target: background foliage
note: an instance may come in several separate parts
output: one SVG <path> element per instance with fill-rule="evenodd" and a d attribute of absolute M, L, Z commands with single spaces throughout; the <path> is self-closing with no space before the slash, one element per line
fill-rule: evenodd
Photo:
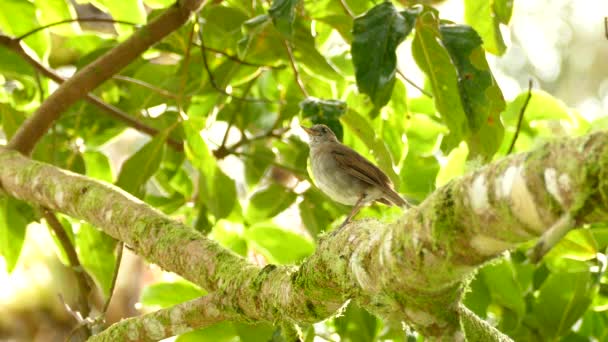
<path fill-rule="evenodd" d="M 487 62 L 509 50 L 499 26 L 509 24 L 514 1 L 464 0 L 464 23 L 445 20 L 440 8 L 408 1 L 376 3 L 362 0 L 322 1 L 275 0 L 271 2 L 233 1 L 209 1 L 199 16 L 155 46 L 95 91 L 95 95 L 158 132 L 152 137 L 138 133 L 90 103 L 82 101 L 70 108 L 37 146 L 32 157 L 116 185 L 197 229 L 234 251 L 259 263 L 297 263 L 313 252 L 319 234 L 342 220 L 349 208 L 334 203 L 312 186 L 307 171 L 307 148 L 297 124 L 326 123 L 346 143 L 377 163 L 389 176 L 400 193 L 420 202 L 437 187 L 478 166 L 508 154 L 528 91 L 506 100 Z M 608 229 L 604 226 L 572 232 L 537 266 L 525 261 L 525 246 L 478 271 L 464 300 L 467 306 L 516 340 L 603 340 L 608 329 L 605 250 L 608 245 Z M 28 1 L 24 0 L 0 0 L 0 31 L 8 37 L 18 37 L 29 54 L 44 65 L 69 75 L 128 37 L 137 26 L 151 20 L 173 2 L 165 0 Z M 56 86 L 5 43 L 0 46 L 0 134 L 6 141 Z M 524 151 L 558 135 L 578 135 L 606 125 L 605 116 L 592 121 L 543 90 L 532 90 L 513 152 Z M 304 329 L 307 342 L 317 338 L 356 341 L 415 339 L 415 332 L 405 333 L 351 304 L 338 317 Z M 65 217 L 61 220 L 86 270 L 108 297 L 115 268 L 115 241 L 93 227 Z M 9 274 L 17 267 L 29 224 L 40 220 L 39 211 L 0 193 L 0 251 Z M 133 287 L 146 285 L 139 300 L 144 310 L 172 305 L 204 294 L 205 290 L 179 279 L 139 280 Z M 276 340 L 281 336 L 272 326 L 224 323 L 180 336 L 178 341 Z M 416 65 L 424 79 L 419 90 L 405 79 L 401 59 Z M 400 210 L 377 206 L 365 209 L 360 216 L 395 217 Z M 73 18 L 79 20 L 33 32 L 38 27 Z M 95 23 L 85 19 L 110 17 L 123 23 Z M 185 141 L 183 150 L 168 141 Z"/>

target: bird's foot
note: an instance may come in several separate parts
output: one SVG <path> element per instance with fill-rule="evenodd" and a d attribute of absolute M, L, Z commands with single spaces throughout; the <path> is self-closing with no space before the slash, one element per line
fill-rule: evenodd
<path fill-rule="evenodd" d="M 330 232 L 329 236 L 332 237 L 339 233 L 350 221 L 350 218 L 347 218 L 341 225 L 332 231 Z"/>

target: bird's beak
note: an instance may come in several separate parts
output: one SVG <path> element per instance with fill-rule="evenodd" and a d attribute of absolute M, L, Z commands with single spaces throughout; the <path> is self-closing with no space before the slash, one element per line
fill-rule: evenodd
<path fill-rule="evenodd" d="M 308 128 L 304 126 L 301 125 L 300 127 L 308 134 L 312 136 L 315 135 L 314 131 L 310 128 Z"/>

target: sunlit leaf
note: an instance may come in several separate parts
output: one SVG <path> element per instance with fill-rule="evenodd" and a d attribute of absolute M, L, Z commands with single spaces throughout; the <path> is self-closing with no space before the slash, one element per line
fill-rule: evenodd
<path fill-rule="evenodd" d="M 142 292 L 140 301 L 143 305 L 150 306 L 159 306 L 163 308 L 168 307 L 190 300 L 200 297 L 206 294 L 206 291 L 195 285 L 185 280 L 179 280 L 181 281 L 169 282 L 161 282 L 152 284 L 145 287 Z"/>
<path fill-rule="evenodd" d="M 272 4 L 268 12 L 274 24 L 281 33 L 288 37 L 291 37 L 293 30 L 293 25 L 296 15 L 295 10 L 297 3 L 298 5 L 299 0 L 273 0 Z"/>
<path fill-rule="evenodd" d="M 122 165 L 116 184 L 126 191 L 138 197 L 142 195 L 144 190 L 143 188 L 148 180 L 158 169 L 162 160 L 165 147 L 165 142 L 168 132 L 159 134 L 146 144 L 128 159 Z"/>
<path fill-rule="evenodd" d="M 0 19 L 0 29 L 6 34 L 16 37 L 27 33 L 41 26 L 37 19 L 36 13 L 37 9 L 32 2 L 24 0 L 5 0 L 1 2 Z M 50 46 L 49 31 L 43 30 L 31 35 L 24 39 L 25 44 L 35 51 L 40 59 L 45 60 L 48 54 L 48 50 Z"/>
<path fill-rule="evenodd" d="M 275 216 L 290 206 L 295 200 L 297 196 L 294 192 L 278 184 L 271 184 L 271 185 L 254 193 L 250 199 L 245 216 L 249 222 L 258 222 Z"/>
<path fill-rule="evenodd" d="M 24 212 L 29 206 L 22 202 L 0 193 L 0 253 L 4 258 L 6 264 L 6 268 L 9 273 L 13 271 L 17 263 L 25 239 L 26 227 L 30 221 L 29 217 Z"/>
<path fill-rule="evenodd" d="M 547 339 L 554 339 L 567 333 L 575 322 L 580 319 L 590 303 L 598 288 L 594 285 L 589 271 L 582 271 L 577 273 L 551 273 L 539 290 L 539 294 L 534 303 L 533 308 L 533 312 L 540 324 L 540 333 Z"/>
<path fill-rule="evenodd" d="M 467 138 L 470 154 L 473 157 L 480 155 L 486 160 L 490 159 L 498 149 L 502 141 L 504 130 L 500 118 L 500 113 L 505 109 L 505 102 L 501 91 L 493 77 L 485 57 L 485 53 L 482 47 L 482 41 L 474 30 L 470 26 L 449 24 L 440 26 L 442 41 L 449 54 L 458 74 L 458 88 L 460 92 L 461 103 L 467 118 L 470 134 Z"/>
<path fill-rule="evenodd" d="M 261 223 L 248 228 L 245 232 L 245 236 L 249 242 L 255 245 L 256 249 L 271 261 L 281 264 L 297 263 L 314 252 L 314 248 L 313 242 L 296 233 L 278 227 L 271 224 Z"/>
<path fill-rule="evenodd" d="M 113 176 L 110 163 L 108 157 L 103 153 L 99 151 L 87 151 L 82 154 L 85 164 L 86 170 L 86 174 L 90 177 L 105 181 L 109 183 L 113 183 Z"/>
<path fill-rule="evenodd" d="M 87 223 L 82 223 L 76 235 L 76 246 L 80 262 L 89 273 L 94 276 L 103 291 L 104 295 L 108 296 L 110 289 L 116 262 L 116 257 L 115 252 L 117 241 L 108 235 Z"/>
<path fill-rule="evenodd" d="M 325 124 L 331 129 L 339 140 L 341 140 L 343 135 L 343 130 L 339 118 L 346 112 L 347 108 L 346 104 L 344 102 L 337 100 L 325 100 L 312 97 L 308 97 L 299 104 L 302 110 L 302 118 L 311 120 L 313 124 Z"/>
<path fill-rule="evenodd" d="M 416 62 L 428 78 L 433 90 L 433 99 L 438 112 L 450 130 L 450 135 L 457 143 L 470 132 L 467 117 L 461 103 L 457 72 L 445 47 L 440 42 L 442 37 L 439 28 L 439 20 L 436 11 L 428 10 L 421 14 L 416 22 L 416 31 L 412 46 L 412 52 Z"/>
<path fill-rule="evenodd" d="M 475 29 L 480 34 L 484 41 L 484 46 L 487 51 L 497 55 L 501 55 L 505 52 L 506 48 L 499 26 L 502 23 L 507 23 L 510 18 L 513 0 L 500 0 L 496 1 L 478 0 L 465 0 L 465 21 Z"/>
<path fill-rule="evenodd" d="M 234 181 L 221 170 L 207 145 L 200 135 L 199 131 L 202 125 L 192 118 L 183 124 L 186 137 L 186 155 L 190 161 L 200 171 L 199 183 L 200 199 L 217 220 L 228 216 L 234 207 L 236 202 L 236 187 Z"/>

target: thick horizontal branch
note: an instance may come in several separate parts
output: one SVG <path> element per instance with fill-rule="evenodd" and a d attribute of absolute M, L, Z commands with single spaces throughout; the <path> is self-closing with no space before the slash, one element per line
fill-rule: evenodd
<path fill-rule="evenodd" d="M 161 15 L 147 25 L 137 30 L 131 37 L 79 71 L 72 77 L 65 82 L 43 102 L 36 112 L 22 124 L 7 146 L 28 155 L 37 142 L 47 131 L 58 117 L 76 101 L 83 98 L 92 90 L 121 70 L 151 46 L 184 24 L 188 19 L 193 11 L 197 10 L 203 0 L 183 0 L 168 9 Z"/>
<path fill-rule="evenodd" d="M 226 300 L 225 308 L 253 321 L 275 321 L 289 320 L 302 323 L 316 322 L 328 317 L 348 299 L 353 299 L 369 310 L 390 320 L 405 321 L 425 336 L 451 339 L 460 333 L 460 299 L 462 282 L 476 267 L 525 241 L 538 237 L 567 212 L 578 224 L 608 220 L 608 133 L 600 132 L 580 138 L 559 140 L 526 154 L 513 155 L 453 181 L 436 191 L 417 207 L 409 209 L 397 222 L 388 224 L 373 220 L 355 221 L 335 234 L 321 237 L 317 251 L 300 266 L 254 266 L 190 228 L 173 220 L 117 188 L 27 158 L 17 153 L 0 149 L 0 184 L 9 194 L 32 203 L 36 203 L 89 222 L 130 246 L 139 254 L 166 269 L 179 274 Z"/>

